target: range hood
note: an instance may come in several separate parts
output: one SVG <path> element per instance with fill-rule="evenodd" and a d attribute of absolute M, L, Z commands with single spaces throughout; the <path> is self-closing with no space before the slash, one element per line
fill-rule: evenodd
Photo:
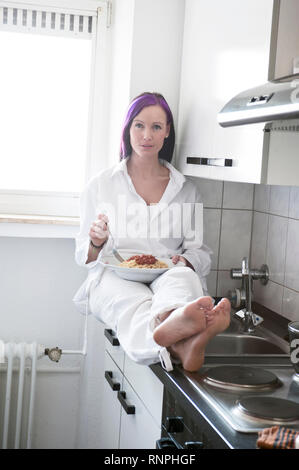
<path fill-rule="evenodd" d="M 218 114 L 218 123 L 223 127 L 228 127 L 263 122 L 270 122 L 276 120 L 294 119 L 299 117 L 299 74 L 295 74 L 271 81 L 263 85 L 245 91 L 239 94 L 228 102 Z"/>

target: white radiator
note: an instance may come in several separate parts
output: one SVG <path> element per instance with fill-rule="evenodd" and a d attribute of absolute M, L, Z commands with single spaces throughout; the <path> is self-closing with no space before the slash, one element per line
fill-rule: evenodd
<path fill-rule="evenodd" d="M 33 424 L 33 416 L 35 397 L 36 375 L 36 370 L 37 360 L 45 355 L 45 347 L 35 342 L 31 343 L 14 343 L 10 342 L 6 343 L 0 340 L 0 362 L 1 372 L 0 377 L 1 385 L 0 406 L 1 410 L 0 417 L 0 433 L 2 444 L 2 448 L 7 449 L 9 445 L 9 438 L 13 434 L 13 442 L 12 446 L 16 449 L 20 449 L 21 432 L 26 434 L 26 448 L 31 449 Z M 29 397 L 25 402 L 24 390 L 25 374 L 25 367 L 28 371 L 29 366 L 31 370 L 30 378 Z M 18 375 L 18 380 L 13 380 L 15 370 Z M 27 429 L 24 430 L 25 425 Z"/>
<path fill-rule="evenodd" d="M 88 312 L 88 301 L 86 307 L 83 348 L 79 350 L 67 350 L 58 348 L 57 346 L 49 349 L 42 345 L 35 342 L 31 343 L 21 343 L 5 342 L 0 339 L 0 448 L 7 449 L 13 447 L 18 450 L 21 445 L 21 437 L 26 435 L 26 440 L 25 448 L 30 449 L 32 444 L 33 424 L 35 396 L 37 364 L 37 360 L 46 355 L 51 361 L 58 362 L 62 355 L 79 355 L 86 356 L 87 352 Z M 24 379 L 29 369 L 30 373 L 30 384 Z M 27 386 L 25 390 L 29 393 L 24 393 L 25 389 L 25 381 Z M 18 380 L 14 380 L 16 375 L 18 376 Z M 68 371 L 65 367 L 62 371 Z"/>

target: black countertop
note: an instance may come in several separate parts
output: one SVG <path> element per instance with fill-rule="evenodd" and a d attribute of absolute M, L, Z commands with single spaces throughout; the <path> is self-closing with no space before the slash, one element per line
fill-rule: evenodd
<path fill-rule="evenodd" d="M 212 433 L 215 447 L 221 449 L 256 449 L 257 433 L 241 433 L 234 430 L 226 423 L 222 417 L 218 415 L 212 407 L 202 398 L 199 395 L 189 382 L 184 375 L 182 370 L 179 366 L 175 366 L 173 371 L 168 372 L 163 369 L 160 364 L 155 364 L 150 366 L 151 369 L 164 385 L 174 396 L 187 415 L 193 416 L 195 421 L 198 419 L 205 422 L 210 434 Z M 209 363 L 206 360 L 205 364 Z"/>

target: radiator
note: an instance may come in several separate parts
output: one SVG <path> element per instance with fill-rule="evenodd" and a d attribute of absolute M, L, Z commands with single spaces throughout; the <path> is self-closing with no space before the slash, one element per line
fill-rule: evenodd
<path fill-rule="evenodd" d="M 46 355 L 51 361 L 58 362 L 62 354 L 67 355 L 80 355 L 87 356 L 88 316 L 87 302 L 86 307 L 84 330 L 84 341 L 82 349 L 78 350 L 67 350 L 56 347 L 48 348 L 36 342 L 28 343 L 21 343 L 5 342 L 0 339 L 0 446 L 4 449 L 13 447 L 19 450 L 21 443 L 21 436 L 25 435 L 26 439 L 25 447 L 30 450 L 32 442 L 36 380 L 37 364 L 38 359 Z M 29 389 L 29 393 L 24 394 L 25 374 L 29 369 L 30 373 L 30 384 L 26 384 Z M 18 380 L 13 380 L 15 374 L 18 376 Z"/>
<path fill-rule="evenodd" d="M 15 343 L 9 342 L 5 343 L 0 340 L 0 359 L 1 373 L 0 377 L 1 385 L 0 405 L 1 409 L 0 434 L 2 442 L 2 448 L 5 449 L 12 446 L 16 449 L 20 449 L 21 431 L 26 437 L 26 448 L 30 450 L 32 442 L 33 416 L 35 399 L 36 373 L 37 360 L 45 355 L 45 347 L 35 342 L 31 343 Z M 25 372 L 30 371 L 30 376 L 29 393 L 26 394 L 26 401 L 24 395 Z M 18 376 L 17 381 L 15 378 L 15 372 Z M 15 441 L 10 445 L 10 440 Z"/>

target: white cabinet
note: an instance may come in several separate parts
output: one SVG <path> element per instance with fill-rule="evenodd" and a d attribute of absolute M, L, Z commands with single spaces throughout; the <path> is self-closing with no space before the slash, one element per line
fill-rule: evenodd
<path fill-rule="evenodd" d="M 163 385 L 147 366 L 143 366 L 135 363 L 127 356 L 119 345 L 115 336 L 111 330 L 105 330 L 106 339 L 105 344 L 105 379 L 102 393 L 101 410 L 101 416 L 102 424 L 105 429 L 100 444 L 100 448 L 113 449 L 154 449 L 157 441 L 161 436 L 161 428 L 163 393 Z"/>
<path fill-rule="evenodd" d="M 110 329 L 104 329 L 105 341 L 105 348 L 108 352 L 120 370 L 123 371 L 124 367 L 125 354 L 121 346 L 120 345 L 118 340 L 114 332 Z"/>
<path fill-rule="evenodd" d="M 121 412 L 119 449 L 154 449 L 156 446 L 156 442 L 161 436 L 161 424 L 158 425 L 142 401 L 135 392 L 127 380 L 124 378 L 123 389 L 125 396 L 125 401 L 129 406 L 134 405 L 134 414 L 128 414 L 125 410 L 126 405 L 122 406 Z M 152 400 L 155 401 L 156 397 Z"/>
<path fill-rule="evenodd" d="M 186 4 L 179 113 L 176 166 L 186 175 L 231 181 L 278 184 L 271 181 L 271 164 L 267 161 L 268 155 L 267 150 L 269 136 L 264 133 L 265 124 L 256 124 L 227 128 L 222 128 L 217 121 L 217 114 L 228 101 L 240 92 L 265 83 L 279 73 L 289 73 L 293 55 L 299 56 L 299 29 L 295 20 L 289 25 L 292 30 L 288 36 L 291 46 L 286 49 L 286 18 L 293 12 L 289 5 L 297 3 L 295 14 L 298 10 L 298 0 L 282 0 L 278 2 L 271 0 L 228 0 L 224 2 L 220 0 L 186 0 Z M 232 166 L 217 166 L 223 159 L 232 160 Z M 204 159 L 210 159 L 211 166 L 198 163 L 208 163 Z M 288 184 L 288 180 L 281 183 Z"/>
<path fill-rule="evenodd" d="M 101 424 L 104 428 L 104 432 L 101 433 L 101 437 L 100 448 L 107 449 L 117 449 L 119 446 L 119 437 L 120 421 L 121 405 L 117 397 L 117 392 L 123 388 L 123 375 L 108 353 L 105 351 L 105 379 L 103 385 L 101 405 Z"/>
<path fill-rule="evenodd" d="M 273 17 L 273 31 L 270 57 L 269 76 L 270 79 L 277 78 L 289 75 L 293 73 L 294 59 L 299 59 L 299 30 L 298 26 L 299 12 L 299 4 L 298 0 L 281 0 L 275 5 Z"/>
<path fill-rule="evenodd" d="M 124 371 L 124 375 L 142 401 L 153 417 L 156 423 L 160 425 L 162 417 L 163 386 L 161 382 L 153 373 L 149 367 L 136 364 L 126 354 L 125 358 Z"/>

